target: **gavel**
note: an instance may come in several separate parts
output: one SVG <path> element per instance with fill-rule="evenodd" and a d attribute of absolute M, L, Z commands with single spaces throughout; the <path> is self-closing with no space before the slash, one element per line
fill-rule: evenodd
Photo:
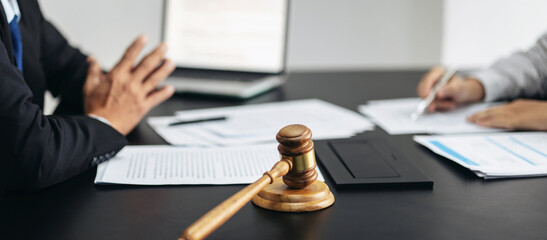
<path fill-rule="evenodd" d="M 252 199 L 255 205 L 271 210 L 287 212 L 299 212 L 314 211 L 330 207 L 334 202 L 334 196 L 326 184 L 316 180 L 317 176 L 315 156 L 311 130 L 303 125 L 295 124 L 286 126 L 279 131 L 276 138 L 279 143 L 278 150 L 281 156 L 281 160 L 274 164 L 271 170 L 264 173 L 262 177 L 238 192 L 205 214 L 185 230 L 179 240 L 192 240 L 205 238 L 224 223 Z"/>

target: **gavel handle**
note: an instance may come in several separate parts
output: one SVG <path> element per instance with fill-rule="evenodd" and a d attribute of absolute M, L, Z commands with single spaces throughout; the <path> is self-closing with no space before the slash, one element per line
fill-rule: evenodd
<path fill-rule="evenodd" d="M 267 172 L 259 179 L 238 192 L 208 212 L 187 228 L 183 233 L 179 240 L 189 240 L 202 239 L 206 237 L 228 220 L 248 202 L 260 191 L 265 187 L 273 182 L 278 177 L 286 175 L 292 166 L 292 162 L 288 159 L 283 158 L 273 166 L 271 170 Z"/>

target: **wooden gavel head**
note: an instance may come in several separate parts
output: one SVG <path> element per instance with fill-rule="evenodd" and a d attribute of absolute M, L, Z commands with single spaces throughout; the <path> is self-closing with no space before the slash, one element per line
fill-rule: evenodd
<path fill-rule="evenodd" d="M 186 229 L 179 240 L 203 239 L 220 226 L 239 210 L 252 198 L 253 203 L 260 207 L 276 211 L 291 212 L 306 212 L 320 210 L 331 206 L 335 200 L 332 193 L 326 184 L 320 181 L 316 181 L 318 174 L 316 170 L 316 164 L 314 150 L 314 144 L 311 140 L 312 132 L 304 125 L 295 124 L 284 127 L 278 133 L 276 137 L 279 144 L 278 149 L 281 155 L 282 159 L 275 164 L 270 171 L 265 172 L 261 178 L 243 189 L 207 213 Z M 278 179 L 283 175 L 283 183 Z"/>
<path fill-rule="evenodd" d="M 319 173 L 315 170 L 316 164 L 313 141 L 311 140 L 312 134 L 310 129 L 303 125 L 297 124 L 292 125 L 289 125 L 281 129 L 276 136 L 277 141 L 280 143 L 278 149 L 282 157 L 289 159 L 292 163 L 292 168 L 283 178 L 283 182 L 291 188 L 300 189 L 305 187 L 315 182 Z"/>

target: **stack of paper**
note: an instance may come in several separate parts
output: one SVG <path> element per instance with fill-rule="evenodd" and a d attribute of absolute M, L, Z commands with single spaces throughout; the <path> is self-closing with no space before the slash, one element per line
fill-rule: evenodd
<path fill-rule="evenodd" d="M 537 176 L 547 176 L 547 133 L 543 132 L 518 133 L 499 133 L 445 136 L 414 136 L 414 140 L 435 152 L 471 170 L 481 177 L 488 178 L 501 178 L 514 177 Z"/>
<path fill-rule="evenodd" d="M 155 185 L 194 184 L 247 184 L 256 181 L 280 159 L 276 144 L 268 144 L 242 147 L 194 148 L 185 148 L 169 146 L 128 146 L 118 153 L 116 157 L 99 165 L 96 176 L 95 184 L 122 184 Z M 322 175 L 317 168 L 319 181 L 325 181 Z"/>
<path fill-rule="evenodd" d="M 419 98 L 406 98 L 402 99 L 396 99 L 371 101 L 366 105 L 359 106 L 359 111 L 368 116 L 377 124 L 389 133 L 394 134 L 428 133 L 437 134 L 465 133 L 482 132 L 496 132 L 501 130 L 497 129 L 487 128 L 478 126 L 467 121 L 466 117 L 500 103 L 479 103 L 459 108 L 453 111 L 445 112 L 438 112 L 430 114 L 425 114 L 421 116 L 415 121 L 410 120 L 410 116 L 416 108 L 420 100 Z"/>
<path fill-rule="evenodd" d="M 177 112 L 176 116 L 158 117 L 149 117 L 148 122 L 152 128 L 170 144 L 188 146 L 231 146 L 271 142 L 275 142 L 275 136 L 282 127 L 292 124 L 303 124 L 310 128 L 313 134 L 313 139 L 347 138 L 366 130 L 372 130 L 374 126 L 371 122 L 359 114 L 318 99 L 281 102 L 231 107 L 183 111 Z M 201 119 L 218 118 L 226 117 L 224 121 L 214 121 L 168 126 L 171 123 L 183 120 L 192 121 Z"/>

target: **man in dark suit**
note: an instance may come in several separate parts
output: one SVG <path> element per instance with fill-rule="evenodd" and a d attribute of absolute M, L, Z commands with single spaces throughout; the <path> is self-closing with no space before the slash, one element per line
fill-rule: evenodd
<path fill-rule="evenodd" d="M 168 86 L 156 90 L 157 85 L 174 70 L 173 62 L 163 58 L 167 48 L 163 43 L 137 63 L 137 57 L 148 39 L 143 35 L 131 44 L 118 64 L 109 73 L 103 73 L 95 59 L 86 56 L 71 46 L 52 24 L 45 19 L 36 0 L 1 0 L 0 13 L 0 193 L 3 188 L 19 190 L 41 188 L 58 183 L 74 176 L 112 157 L 126 145 L 125 135 L 129 133 L 150 109 L 170 97 L 174 92 L 173 88 Z M 44 93 L 47 89 L 55 96 L 60 96 L 61 102 L 54 115 L 46 116 L 42 113 Z"/>

